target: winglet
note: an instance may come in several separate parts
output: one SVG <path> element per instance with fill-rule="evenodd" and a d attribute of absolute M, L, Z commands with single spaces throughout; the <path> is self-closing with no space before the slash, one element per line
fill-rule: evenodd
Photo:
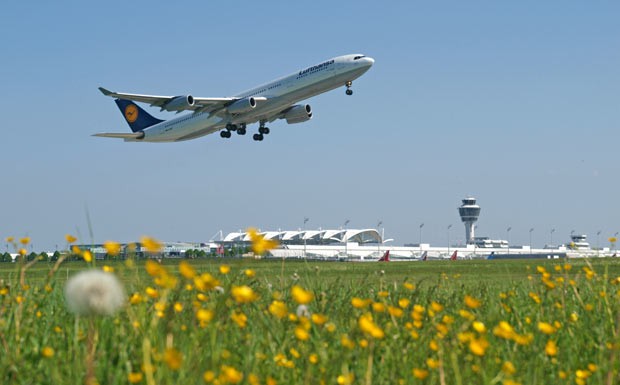
<path fill-rule="evenodd" d="M 113 94 L 114 93 L 102 87 L 98 87 L 98 88 L 105 96 L 109 96 Z"/>

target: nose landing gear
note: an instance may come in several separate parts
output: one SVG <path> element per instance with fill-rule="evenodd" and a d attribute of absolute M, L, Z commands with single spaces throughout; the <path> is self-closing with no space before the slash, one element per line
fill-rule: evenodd
<path fill-rule="evenodd" d="M 345 84 L 346 88 L 347 88 L 345 93 L 347 94 L 345 95 L 351 95 L 353 94 L 353 90 L 350 89 L 352 85 L 352 81 L 347 81 Z"/>

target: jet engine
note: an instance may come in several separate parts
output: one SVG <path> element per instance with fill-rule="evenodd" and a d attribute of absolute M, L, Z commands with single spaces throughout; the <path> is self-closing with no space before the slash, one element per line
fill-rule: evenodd
<path fill-rule="evenodd" d="M 283 117 L 287 122 L 289 124 L 299 123 L 307 121 L 312 118 L 312 110 L 310 105 L 306 104 L 307 105 L 295 105 L 290 108 L 284 113 Z"/>
<path fill-rule="evenodd" d="M 243 113 L 248 112 L 256 107 L 257 103 L 254 97 L 247 97 L 246 98 L 240 99 L 227 106 L 227 111 L 231 114 L 239 114 Z"/>
<path fill-rule="evenodd" d="M 162 106 L 162 110 L 173 111 L 180 111 L 188 109 L 194 106 L 194 99 L 190 94 L 185 96 L 177 96 L 175 97 L 167 103 Z"/>

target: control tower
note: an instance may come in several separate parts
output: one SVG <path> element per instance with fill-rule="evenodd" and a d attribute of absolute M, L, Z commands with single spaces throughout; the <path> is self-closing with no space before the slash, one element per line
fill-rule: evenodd
<path fill-rule="evenodd" d="M 474 242 L 474 224 L 478 219 L 481 210 L 480 206 L 476 204 L 476 199 L 472 197 L 468 197 L 462 200 L 462 204 L 459 208 L 459 214 L 461 219 L 464 223 L 466 232 L 466 243 L 470 244 Z"/>

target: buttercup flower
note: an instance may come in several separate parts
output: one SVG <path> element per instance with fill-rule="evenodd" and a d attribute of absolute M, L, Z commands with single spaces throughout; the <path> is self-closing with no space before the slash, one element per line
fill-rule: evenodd
<path fill-rule="evenodd" d="M 75 314 L 88 316 L 95 315 L 112 315 L 118 311 L 125 301 L 125 293 L 122 285 L 115 275 L 99 270 L 87 270 L 79 273 L 70 278 L 65 287 L 65 298 L 69 310 Z"/>

